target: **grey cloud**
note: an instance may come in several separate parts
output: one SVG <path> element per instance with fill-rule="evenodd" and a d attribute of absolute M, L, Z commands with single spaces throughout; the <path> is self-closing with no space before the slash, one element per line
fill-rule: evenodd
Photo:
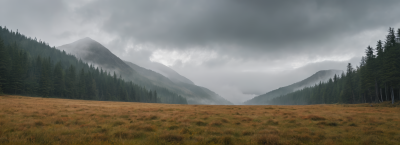
<path fill-rule="evenodd" d="M 293 1 L 273 0 L 255 1 L 225 0 L 199 0 L 195 1 L 183 0 L 93 0 L 83 2 L 79 0 L 37 0 L 33 1 L 11 0 L 2 0 L 0 6 L 0 25 L 13 29 L 17 29 L 28 36 L 36 37 L 57 46 L 68 43 L 87 36 L 99 41 L 121 58 L 145 66 L 153 52 L 158 49 L 178 50 L 193 49 L 200 49 L 215 51 L 218 57 L 204 62 L 200 65 L 184 65 L 179 59 L 173 68 L 197 84 L 208 88 L 236 103 L 247 100 L 252 94 L 263 93 L 301 80 L 322 69 L 345 69 L 347 61 L 357 65 L 367 45 L 374 46 L 376 41 L 383 38 L 388 27 L 400 27 L 399 8 L 400 1 L 394 0 L 339 0 L 335 1 L 327 0 L 309 0 Z M 283 71 L 278 74 L 262 72 L 240 72 L 240 70 L 279 67 L 304 59 L 312 60 L 325 57 L 346 55 L 350 54 L 357 57 L 343 62 L 327 61 L 311 63 L 295 70 L 291 69 Z M 151 47 L 138 51 L 126 47 L 130 44 L 151 44 Z M 369 34 L 363 34 L 370 31 L 374 31 Z"/>
<path fill-rule="evenodd" d="M 301 54 L 308 53 L 319 54 L 323 52 L 332 51 L 322 48 L 318 49 L 318 45 L 338 43 L 345 36 L 353 35 L 362 31 L 370 29 L 375 29 L 382 26 L 390 26 L 398 22 L 397 15 L 400 11 L 397 7 L 400 2 L 393 0 L 377 1 L 373 0 L 353 1 L 323 1 L 317 0 L 295 1 L 232 1 L 224 0 L 216 1 L 212 0 L 192 1 L 183 0 L 157 1 L 140 0 L 118 1 L 111 1 L 99 0 L 80 8 L 88 18 L 101 14 L 106 14 L 107 18 L 102 23 L 102 29 L 110 33 L 126 38 L 131 38 L 140 43 L 152 43 L 166 48 L 181 49 L 190 48 L 196 46 L 207 46 L 228 44 L 236 47 L 221 48 L 220 53 L 228 53 L 247 58 L 251 58 L 255 56 L 266 55 L 270 57 L 286 54 Z M 314 52 L 306 52 L 312 50 Z"/>

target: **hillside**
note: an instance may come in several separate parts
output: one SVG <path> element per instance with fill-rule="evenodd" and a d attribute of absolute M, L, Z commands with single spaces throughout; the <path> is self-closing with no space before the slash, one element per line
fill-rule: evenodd
<path fill-rule="evenodd" d="M 78 57 L 83 61 L 103 68 L 109 71 L 114 71 L 122 75 L 122 78 L 127 79 L 151 89 L 155 89 L 159 92 L 156 88 L 162 87 L 167 89 L 186 98 L 189 104 L 222 104 L 224 105 L 233 104 L 221 97 L 215 93 L 205 88 L 198 86 L 194 85 L 191 81 L 181 76 L 175 72 L 174 74 L 171 69 L 166 69 L 158 66 L 159 70 L 163 70 L 164 74 L 169 74 L 173 81 L 163 75 L 151 70 L 142 67 L 135 64 L 131 62 L 125 62 L 113 54 L 105 47 L 99 43 L 89 38 L 85 38 L 75 42 L 57 47 L 57 49 L 63 50 Z M 159 95 L 161 98 L 164 94 L 160 93 Z"/>
<path fill-rule="evenodd" d="M 172 81 L 176 83 L 184 83 L 194 85 L 194 83 L 192 81 L 185 77 L 181 75 L 172 69 L 160 63 L 156 62 L 150 62 L 145 64 L 139 65 L 141 66 L 148 69 L 156 72 L 166 77 Z"/>
<path fill-rule="evenodd" d="M 321 70 L 309 77 L 301 81 L 288 86 L 282 87 L 278 89 L 270 91 L 265 94 L 258 96 L 255 97 L 243 103 L 246 105 L 261 105 L 268 104 L 268 100 L 278 97 L 282 95 L 286 95 L 287 94 L 303 88 L 306 87 L 312 86 L 319 83 L 320 82 L 324 82 L 331 78 L 336 74 L 336 75 L 340 75 L 343 71 L 337 70 Z"/>
<path fill-rule="evenodd" d="M 270 104 L 281 105 L 298 105 L 321 104 L 346 103 L 348 104 L 365 103 L 377 103 L 385 101 L 390 101 L 393 103 L 400 100 L 400 91 L 399 87 L 400 83 L 400 60 L 399 62 L 400 54 L 400 27 L 396 33 L 394 28 L 389 28 L 389 32 L 386 36 L 386 41 L 378 40 L 375 48 L 367 46 L 365 50 L 365 56 L 361 57 L 360 65 L 355 67 L 349 62 L 347 66 L 346 73 L 344 73 L 338 77 L 334 78 L 328 82 L 324 82 L 317 85 L 299 90 L 289 94 L 284 95 L 269 101 Z"/>
<path fill-rule="evenodd" d="M 145 88 L 130 81 L 126 81 L 119 77 L 114 73 L 107 72 L 79 60 L 74 56 L 67 54 L 63 51 L 58 50 L 42 41 L 35 39 L 29 38 L 17 32 L 10 31 L 6 28 L 0 27 L 0 93 L 11 94 L 25 95 L 43 97 L 50 97 L 76 99 L 89 100 L 119 101 L 136 102 L 142 102 L 161 103 L 156 91 Z M 163 100 L 169 100 L 162 103 L 174 103 L 187 104 L 187 100 L 163 88 L 163 92 L 169 94 L 168 96 L 163 96 Z"/>

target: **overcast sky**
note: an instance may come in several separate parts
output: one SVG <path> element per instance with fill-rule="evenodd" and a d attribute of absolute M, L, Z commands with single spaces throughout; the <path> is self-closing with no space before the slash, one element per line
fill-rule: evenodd
<path fill-rule="evenodd" d="M 88 0 L 0 0 L 0 25 L 20 32 L 25 35 L 38 38 L 47 42 L 52 46 L 58 46 L 69 43 L 85 37 L 90 37 L 104 45 L 121 58 L 143 66 L 150 61 L 162 63 L 172 68 L 182 75 L 192 80 L 195 84 L 206 87 L 232 102 L 237 104 L 269 91 L 301 80 L 313 74 L 318 70 L 331 69 L 337 69 L 344 70 L 348 61 L 357 66 L 360 58 L 364 54 L 364 50 L 368 45 L 375 46 L 377 40 L 384 39 L 389 27 L 400 28 L 400 1 L 396 0 L 297 0 L 287 1 L 279 0 L 273 1 L 207 0 Z"/>

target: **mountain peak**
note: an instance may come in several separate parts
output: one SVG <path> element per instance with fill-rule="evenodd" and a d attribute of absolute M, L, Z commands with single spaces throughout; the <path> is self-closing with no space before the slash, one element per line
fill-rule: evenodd
<path fill-rule="evenodd" d="M 96 41 L 94 40 L 89 37 L 85 37 L 79 40 L 85 40 Z"/>
<path fill-rule="evenodd" d="M 100 44 L 100 43 L 96 41 L 89 37 L 85 37 L 83 38 L 78 40 L 70 44 L 77 44 L 75 43 L 83 44 L 81 43 L 85 44 L 89 44 L 94 43 Z"/>

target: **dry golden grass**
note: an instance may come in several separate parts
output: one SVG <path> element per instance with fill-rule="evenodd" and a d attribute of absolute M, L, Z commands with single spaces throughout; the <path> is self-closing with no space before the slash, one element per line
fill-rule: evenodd
<path fill-rule="evenodd" d="M 0 96 L 0 144 L 235 144 L 239 145 L 276 144 L 283 145 L 288 144 L 400 144 L 400 108 L 392 106 L 387 102 L 379 104 L 367 104 L 345 105 L 316 105 L 294 106 L 244 106 L 178 105 L 142 103 L 91 101 L 13 96 Z"/>

